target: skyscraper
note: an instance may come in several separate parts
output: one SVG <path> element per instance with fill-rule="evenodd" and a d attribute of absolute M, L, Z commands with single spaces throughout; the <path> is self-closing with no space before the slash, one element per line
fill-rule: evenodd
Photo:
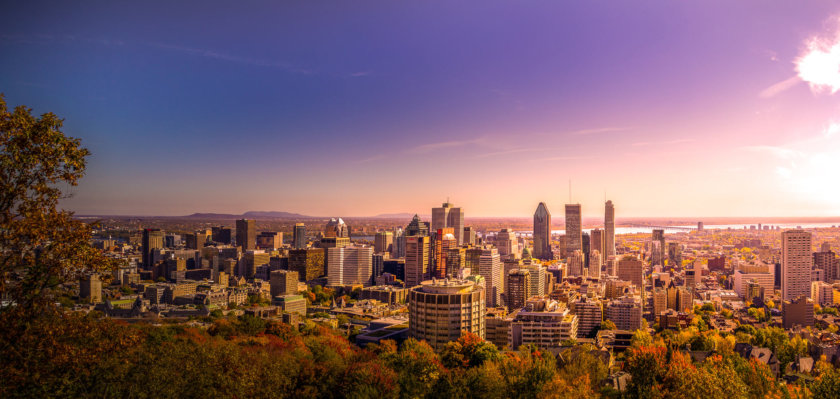
<path fill-rule="evenodd" d="M 462 331 L 468 331 L 475 334 L 483 339 L 485 335 L 485 291 L 483 287 L 469 280 L 437 279 L 423 282 L 410 289 L 408 298 L 409 328 L 409 336 L 418 340 L 426 340 L 434 349 L 439 350 L 448 342 L 454 341 L 461 337 Z M 408 243 L 410 247 L 413 242 L 422 237 L 409 237 Z"/>
<path fill-rule="evenodd" d="M 327 249 L 329 262 L 328 271 L 328 284 L 333 285 L 361 284 L 365 285 L 369 285 L 371 281 L 372 267 L 372 259 L 373 249 L 369 247 L 362 247 L 349 246 L 345 247 L 335 247 Z"/>
<path fill-rule="evenodd" d="M 651 243 L 650 247 L 651 253 L 651 265 L 659 265 L 664 266 L 665 254 L 666 249 L 665 244 L 664 229 L 653 229 L 652 232 Z"/>
<path fill-rule="evenodd" d="M 283 233 L 281 232 L 264 231 L 259 233 L 256 238 L 256 247 L 260 249 L 277 249 L 283 247 Z"/>
<path fill-rule="evenodd" d="M 256 233 L 255 220 L 240 219 L 236 221 L 236 245 L 242 247 L 243 251 L 256 249 Z"/>
<path fill-rule="evenodd" d="M 503 228 L 496 236 L 496 242 L 495 244 L 498 249 L 499 255 L 504 257 L 515 253 L 514 246 L 516 242 L 516 238 L 514 232 L 507 228 Z"/>
<path fill-rule="evenodd" d="M 331 218 L 329 222 L 326 225 L 324 231 L 324 237 L 335 238 L 349 238 L 349 229 L 341 217 L 338 218 Z"/>
<path fill-rule="evenodd" d="M 413 235 L 406 237 L 405 283 L 407 288 L 419 285 L 426 277 L 428 273 L 430 245 L 430 238 L 426 236 Z"/>
<path fill-rule="evenodd" d="M 511 269 L 506 277 L 506 287 L 505 292 L 506 304 L 509 310 L 522 308 L 531 295 L 531 287 L 530 274 L 527 270 L 519 269 Z"/>
<path fill-rule="evenodd" d="M 145 268 L 148 269 L 152 267 L 154 262 L 153 263 L 152 251 L 156 249 L 163 249 L 163 241 L 164 233 L 159 229 L 144 229 L 142 239 L 142 261 Z"/>
<path fill-rule="evenodd" d="M 540 202 L 534 214 L 533 240 L 534 250 L 534 257 L 538 259 L 547 260 L 553 260 L 553 254 L 551 250 L 551 216 L 544 202 Z"/>
<path fill-rule="evenodd" d="M 581 227 L 582 225 L 581 204 L 565 204 L 565 221 L 566 249 L 566 253 L 572 253 L 577 250 L 581 251 L 583 250 L 582 241 L 582 234 Z"/>
<path fill-rule="evenodd" d="M 306 229 L 304 223 L 296 223 L 294 227 L 293 234 L 293 241 L 292 245 L 294 249 L 302 249 L 306 248 L 307 241 L 306 236 Z"/>
<path fill-rule="evenodd" d="M 618 261 L 617 270 L 618 268 L 617 275 L 620 280 L 627 281 L 635 285 L 638 292 L 644 289 L 644 264 L 641 260 L 628 256 Z"/>
<path fill-rule="evenodd" d="M 394 238 L 393 233 L 388 231 L 382 232 L 377 232 L 375 236 L 374 243 L 374 251 L 377 253 L 391 252 Z"/>
<path fill-rule="evenodd" d="M 440 207 L 432 208 L 432 217 L 431 228 L 433 232 L 435 232 L 443 228 L 453 228 L 453 234 L 456 239 L 458 245 L 462 245 L 464 241 L 463 239 L 464 215 L 461 208 L 453 207 L 451 203 L 447 202 Z"/>
<path fill-rule="evenodd" d="M 484 278 L 485 286 L 486 303 L 488 307 L 496 307 L 501 305 L 501 295 L 504 289 L 503 280 L 503 274 L 502 263 L 497 249 L 493 248 L 483 250 L 479 260 L 479 267 L 478 274 Z"/>
<path fill-rule="evenodd" d="M 449 274 L 454 274 L 447 264 L 447 256 L 450 249 L 457 248 L 456 238 L 454 237 L 452 228 L 442 228 L 437 230 L 434 240 L 434 253 L 433 262 L 434 268 L 432 276 L 438 278 L 445 278 Z"/>
<path fill-rule="evenodd" d="M 411 221 L 407 226 L 405 230 L 405 236 L 429 236 L 429 228 L 428 224 L 421 221 L 418 215 L 415 214 Z"/>
<path fill-rule="evenodd" d="M 785 301 L 792 301 L 796 300 L 802 296 L 810 296 L 811 272 L 813 259 L 811 251 L 811 233 L 801 230 L 789 230 L 782 233 L 781 285 L 782 291 L 782 299 Z"/>
<path fill-rule="evenodd" d="M 604 241 L 604 248 L 602 251 L 602 257 L 604 261 L 615 255 L 615 215 L 613 203 L 611 200 L 605 202 L 605 218 Z"/>
<path fill-rule="evenodd" d="M 606 253 L 605 252 L 605 231 L 600 229 L 593 229 L 590 233 L 590 253 L 597 251 L 602 254 Z"/>
<path fill-rule="evenodd" d="M 406 241 L 406 236 L 403 229 L 400 227 L 395 227 L 393 235 L 393 241 L 391 254 L 391 258 L 401 258 L 405 257 Z"/>

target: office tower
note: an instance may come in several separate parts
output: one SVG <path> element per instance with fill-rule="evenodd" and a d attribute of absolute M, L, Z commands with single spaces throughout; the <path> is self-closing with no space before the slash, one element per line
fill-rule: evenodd
<path fill-rule="evenodd" d="M 573 310 L 578 319 L 578 338 L 593 338 L 600 326 L 603 320 L 603 307 L 600 301 L 583 296 L 573 303 L 574 308 Z"/>
<path fill-rule="evenodd" d="M 644 290 L 644 265 L 641 260 L 631 257 L 626 257 L 618 261 L 617 268 L 617 275 L 620 280 L 627 281 L 635 285 L 638 291 Z"/>
<path fill-rule="evenodd" d="M 589 260 L 588 277 L 592 279 L 599 279 L 601 275 L 601 254 L 597 249 L 591 252 Z"/>
<path fill-rule="evenodd" d="M 326 225 L 323 233 L 324 237 L 333 238 L 349 238 L 349 227 L 345 223 L 342 218 L 331 218 L 329 222 Z"/>
<path fill-rule="evenodd" d="M 294 227 L 293 234 L 293 240 L 292 247 L 295 249 L 302 249 L 306 248 L 307 244 L 306 231 L 305 225 L 302 223 L 296 223 Z"/>
<path fill-rule="evenodd" d="M 383 273 L 389 273 L 395 276 L 396 279 L 405 282 L 405 261 L 404 257 L 399 259 L 392 259 L 383 261 Z"/>
<path fill-rule="evenodd" d="M 814 303 L 810 296 L 801 296 L 791 301 L 783 300 L 782 309 L 783 326 L 786 330 L 796 326 L 807 327 L 813 327 L 814 323 Z"/>
<path fill-rule="evenodd" d="M 697 223 L 697 231 L 704 231 L 704 223 L 701 221 Z"/>
<path fill-rule="evenodd" d="M 588 269 L 589 267 L 589 256 L 591 251 L 590 242 L 590 237 L 588 233 L 582 232 L 581 236 L 582 240 L 581 242 L 582 246 L 581 254 L 583 255 L 585 268 Z"/>
<path fill-rule="evenodd" d="M 259 233 L 256 238 L 256 247 L 259 249 L 277 249 L 283 246 L 283 232 L 276 232 L 268 231 Z"/>
<path fill-rule="evenodd" d="M 494 307 L 501 306 L 501 295 L 504 289 L 503 280 L 503 272 L 502 263 L 498 252 L 496 248 L 482 250 L 479 261 L 478 274 L 484 278 L 485 283 L 485 295 L 487 307 Z M 476 274 L 474 270 L 472 274 Z"/>
<path fill-rule="evenodd" d="M 270 293 L 272 298 L 277 296 L 290 294 L 291 295 L 297 294 L 299 277 L 298 272 L 286 270 L 275 270 L 270 272 Z"/>
<path fill-rule="evenodd" d="M 668 245 L 668 259 L 671 266 L 680 267 L 682 264 L 682 249 L 680 244 L 676 242 L 669 242 Z"/>
<path fill-rule="evenodd" d="M 416 236 L 429 236 L 429 226 L 425 223 L 420 220 L 419 216 L 415 214 L 411 221 L 407 226 L 405 230 L 405 237 Z"/>
<path fill-rule="evenodd" d="M 685 311 L 690 311 L 693 307 L 693 297 L 689 291 L 682 287 L 678 287 L 673 284 L 673 280 L 671 282 L 666 290 L 667 300 L 667 308 L 675 310 L 682 312 Z"/>
<path fill-rule="evenodd" d="M 467 245 L 471 246 L 476 244 L 476 234 L 475 230 L 471 227 L 464 227 L 464 240 L 463 245 Z"/>
<path fill-rule="evenodd" d="M 207 240 L 207 234 L 204 232 L 198 231 L 194 233 L 190 233 L 185 235 L 186 247 L 190 249 L 199 249 L 203 248 Z"/>
<path fill-rule="evenodd" d="M 498 249 L 499 255 L 504 257 L 515 253 L 514 249 L 517 244 L 515 233 L 509 229 L 503 228 L 496 236 L 496 240 L 495 245 Z"/>
<path fill-rule="evenodd" d="M 523 345 L 533 345 L 542 349 L 559 347 L 565 341 L 578 338 L 578 317 L 566 309 L 565 304 L 542 298 L 541 299 L 529 300 L 525 308 L 516 313 L 511 324 L 510 347 L 516 349 Z"/>
<path fill-rule="evenodd" d="M 324 275 L 324 254 L 325 250 L 321 248 L 315 249 L 294 249 L 289 251 L 289 270 L 298 272 L 300 281 L 311 281 Z"/>
<path fill-rule="evenodd" d="M 97 304 L 102 301 L 102 283 L 98 274 L 90 274 L 80 279 L 80 292 L 79 296 L 84 302 Z"/>
<path fill-rule="evenodd" d="M 273 298 L 272 303 L 285 313 L 296 313 L 302 316 L 306 316 L 307 310 L 307 303 L 305 298 L 301 295 L 282 295 L 276 298 Z"/>
<path fill-rule="evenodd" d="M 664 230 L 660 229 L 655 229 L 652 231 L 651 246 L 650 244 L 651 256 L 651 265 L 659 265 L 664 266 L 665 254 L 665 245 Z"/>
<path fill-rule="evenodd" d="M 657 287 L 653 289 L 652 297 L 653 305 L 653 316 L 657 317 L 664 311 L 668 308 L 668 294 L 666 290 L 662 288 Z"/>
<path fill-rule="evenodd" d="M 585 276 L 585 263 L 583 255 L 580 250 L 575 250 L 577 251 L 572 252 L 567 259 L 568 271 L 568 276 L 573 277 L 581 276 Z"/>
<path fill-rule="evenodd" d="M 451 203 L 447 202 L 440 207 L 432 208 L 432 220 L 431 225 L 432 231 L 436 232 L 440 229 L 449 227 L 453 229 L 453 234 L 456 239 L 458 245 L 462 245 L 464 241 L 463 237 L 464 219 L 464 215 L 462 209 L 460 208 L 453 207 Z"/>
<path fill-rule="evenodd" d="M 256 231 L 255 220 L 241 219 L 236 221 L 236 245 L 242 248 L 243 251 L 250 250 L 254 250 L 256 246 Z"/>
<path fill-rule="evenodd" d="M 521 308 L 525 305 L 525 303 L 531 296 L 531 289 L 530 274 L 527 270 L 519 269 L 512 269 L 509 273 L 506 279 L 506 285 L 505 292 L 506 304 L 509 310 Z"/>
<path fill-rule="evenodd" d="M 612 256 L 615 256 L 615 213 L 612 201 L 610 200 L 605 202 L 605 214 L 604 245 L 604 249 L 602 252 L 603 257 L 605 260 Z"/>
<path fill-rule="evenodd" d="M 529 291 L 531 296 L 537 296 L 541 297 L 547 294 L 544 289 L 546 285 L 545 281 L 547 273 L 544 265 L 537 263 L 531 263 L 523 266 L 526 271 L 530 274 L 530 289 Z"/>
<path fill-rule="evenodd" d="M 438 278 L 443 278 L 449 275 L 454 275 L 457 271 L 457 269 L 453 271 L 448 266 L 446 257 L 450 249 L 453 249 L 458 247 L 456 239 L 453 234 L 454 228 L 442 228 L 437 230 L 434 240 L 434 244 L 433 271 L 432 276 Z"/>
<path fill-rule="evenodd" d="M 606 314 L 606 319 L 611 321 L 615 324 L 617 329 L 622 330 L 634 331 L 642 328 L 642 306 L 639 297 L 626 296 L 621 298 L 611 301 L 607 307 Z"/>
<path fill-rule="evenodd" d="M 440 350 L 447 342 L 456 341 L 461 335 L 463 330 L 477 335 L 483 339 L 485 335 L 485 294 L 484 287 L 469 280 L 447 279 L 426 280 L 419 285 L 410 289 L 408 299 L 409 327 L 409 336 L 418 340 L 424 340 L 436 350 Z M 414 240 L 409 239 L 409 245 L 418 238 Z"/>
<path fill-rule="evenodd" d="M 253 279 L 256 275 L 256 267 L 268 264 L 270 261 L 270 254 L 262 250 L 249 250 L 244 253 L 243 259 L 244 263 L 244 271 L 241 275 L 245 276 L 248 279 Z"/>
<path fill-rule="evenodd" d="M 840 260 L 834 252 L 826 245 L 828 243 L 823 243 L 820 252 L 813 253 L 814 268 L 823 270 L 824 281 L 831 283 L 840 278 Z"/>
<path fill-rule="evenodd" d="M 775 279 L 775 268 L 773 264 L 758 263 L 753 265 L 745 264 L 739 264 L 733 274 L 732 279 L 733 283 L 732 288 L 737 295 L 747 300 L 751 300 L 747 294 L 747 289 L 748 284 L 753 283 L 765 288 L 766 292 L 773 292 Z"/>
<path fill-rule="evenodd" d="M 553 260 L 554 257 L 551 248 L 551 215 L 544 202 L 540 202 L 534 214 L 533 235 L 533 256 L 538 259 L 547 260 Z"/>
<path fill-rule="evenodd" d="M 446 259 L 446 267 L 448 275 L 457 276 L 459 272 L 465 268 L 466 258 L 466 248 L 462 247 L 453 247 L 448 250 L 445 255 Z"/>
<path fill-rule="evenodd" d="M 425 280 L 428 274 L 430 251 L 430 238 L 426 236 L 413 235 L 406 237 L 405 281 L 406 287 L 411 287 L 419 285 Z"/>
<path fill-rule="evenodd" d="M 159 229 L 144 229 L 142 237 L 142 260 L 144 267 L 148 270 L 154 265 L 154 261 L 152 253 L 153 250 L 163 248 L 163 239 L 164 233 Z"/>
<path fill-rule="evenodd" d="M 373 249 L 369 247 L 365 247 L 346 246 L 344 247 L 335 247 L 327 249 L 329 261 L 328 274 L 328 285 L 342 285 L 357 284 L 370 285 L 372 270 L 372 261 Z"/>
<path fill-rule="evenodd" d="M 813 259 L 811 251 L 811 233 L 801 230 L 789 230 L 782 233 L 782 258 L 781 271 L 782 299 L 785 301 L 791 301 L 810 294 L 811 272 Z"/>
<path fill-rule="evenodd" d="M 375 279 L 384 273 L 384 263 L 388 254 L 378 253 L 374 253 L 371 258 L 371 284 L 375 284 Z"/>
<path fill-rule="evenodd" d="M 393 241 L 391 254 L 391 258 L 405 258 L 405 252 L 406 236 L 402 228 L 396 227 L 393 234 Z"/>
<path fill-rule="evenodd" d="M 211 228 L 212 241 L 221 244 L 231 244 L 232 238 L 232 229 L 227 227 L 221 226 Z"/>
<path fill-rule="evenodd" d="M 581 204 L 565 204 L 565 221 L 566 253 L 572 253 L 577 250 L 582 251 L 583 250 L 582 241 L 582 230 L 581 232 L 582 223 Z"/>
<path fill-rule="evenodd" d="M 605 231 L 600 229 L 593 229 L 590 234 L 590 253 L 597 251 L 601 254 L 605 254 L 606 241 L 605 240 Z M 601 257 L 602 266 L 605 259 L 605 255 Z M 590 261 L 590 267 L 591 265 L 591 259 Z"/>
<path fill-rule="evenodd" d="M 374 251 L 377 253 L 391 252 L 394 238 L 393 232 L 386 231 L 384 232 L 377 232 L 374 239 Z"/>

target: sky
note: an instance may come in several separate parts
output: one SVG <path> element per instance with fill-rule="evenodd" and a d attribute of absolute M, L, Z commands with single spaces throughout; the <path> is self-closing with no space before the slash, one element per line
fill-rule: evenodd
<path fill-rule="evenodd" d="M 79 138 L 91 152 L 85 177 L 61 205 L 80 214 L 119 215 L 183 215 L 199 212 L 285 211 L 320 216 L 363 216 L 402 212 L 426 214 L 448 198 L 470 216 L 531 216 L 541 200 L 557 216 L 566 202 L 581 203 L 584 216 L 602 215 L 605 196 L 615 203 L 617 217 L 668 216 L 840 216 L 840 4 L 835 1 L 482 1 L 285 1 L 13 2 L 0 13 L 0 89 L 10 106 L 27 105 L 36 113 L 52 112 L 65 119 L 64 133 Z"/>

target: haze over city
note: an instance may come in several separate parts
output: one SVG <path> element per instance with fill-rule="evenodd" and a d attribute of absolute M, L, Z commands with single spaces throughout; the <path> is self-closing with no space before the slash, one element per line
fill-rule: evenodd
<path fill-rule="evenodd" d="M 37 114 L 50 111 L 65 119 L 65 133 L 82 139 L 91 152 L 87 175 L 61 205 L 80 214 L 119 215 L 185 215 L 197 212 L 241 213 L 252 210 L 286 211 L 309 215 L 371 216 L 384 213 L 423 212 L 447 198 L 468 210 L 468 216 L 529 216 L 539 200 L 558 210 L 569 198 L 568 181 L 572 182 L 572 201 L 582 203 L 584 216 L 600 216 L 605 196 L 616 203 L 621 216 L 834 216 L 840 212 L 840 186 L 829 182 L 840 168 L 840 7 L 834 2 L 704 2 L 558 2 L 455 4 L 434 1 L 410 4 L 359 2 L 337 4 L 253 2 L 244 7 L 215 1 L 199 7 L 186 3 L 59 2 L 48 7 L 16 1 L 0 17 L 0 87 L 12 106 L 25 103 Z"/>

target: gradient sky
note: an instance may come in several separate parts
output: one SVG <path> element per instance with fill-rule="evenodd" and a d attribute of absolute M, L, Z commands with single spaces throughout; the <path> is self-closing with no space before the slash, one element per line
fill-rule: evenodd
<path fill-rule="evenodd" d="M 361 216 L 395 212 L 427 212 L 448 197 L 469 216 L 530 216 L 541 200 L 559 217 L 572 179 L 573 201 L 582 203 L 584 215 L 602 215 L 604 194 L 615 202 L 618 216 L 840 216 L 840 5 L 835 1 L 664 1 L 660 1 L 286 2 L 149 1 L 13 2 L 0 13 L 0 90 L 10 105 L 28 104 L 37 113 L 51 111 L 66 119 L 64 133 L 81 138 L 91 152 L 87 175 L 63 206 L 84 214 L 182 215 L 197 212 L 289 211 L 313 215 Z"/>

